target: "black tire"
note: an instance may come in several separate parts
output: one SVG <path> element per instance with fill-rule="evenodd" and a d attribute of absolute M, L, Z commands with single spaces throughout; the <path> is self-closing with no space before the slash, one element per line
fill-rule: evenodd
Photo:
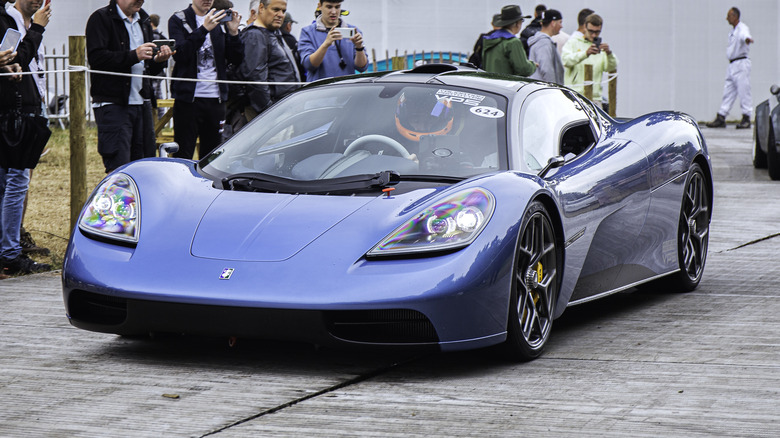
<path fill-rule="evenodd" d="M 778 156 L 777 146 L 774 133 L 774 130 L 770 127 L 767 145 L 767 167 L 769 175 L 772 180 L 780 180 L 780 156 Z"/>
<path fill-rule="evenodd" d="M 553 314 L 558 295 L 562 262 L 562 254 L 558 248 L 555 231 L 548 213 L 540 202 L 533 202 L 525 212 L 516 248 L 507 325 L 507 339 L 504 345 L 504 350 L 509 358 L 516 361 L 528 361 L 541 355 L 551 332 L 553 320 Z"/>
<path fill-rule="evenodd" d="M 765 152 L 761 149 L 760 140 L 758 132 L 758 126 L 759 122 L 757 118 L 755 125 L 754 126 L 754 141 L 753 158 L 753 162 L 754 168 L 763 169 L 767 167 L 767 157 Z"/>
<path fill-rule="evenodd" d="M 711 203 L 710 186 L 700 166 L 694 163 L 689 170 L 682 201 L 678 229 L 678 255 L 679 271 L 669 278 L 671 289 L 686 292 L 694 290 L 698 285 L 702 277 L 707 256 L 711 211 Z"/>

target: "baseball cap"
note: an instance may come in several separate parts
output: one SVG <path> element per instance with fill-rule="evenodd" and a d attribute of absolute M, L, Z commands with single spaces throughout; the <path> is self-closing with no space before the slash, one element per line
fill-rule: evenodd
<path fill-rule="evenodd" d="M 553 21 L 560 20 L 563 18 L 561 13 L 558 11 L 553 9 L 549 9 L 542 12 L 541 19 L 544 24 L 547 24 Z"/>

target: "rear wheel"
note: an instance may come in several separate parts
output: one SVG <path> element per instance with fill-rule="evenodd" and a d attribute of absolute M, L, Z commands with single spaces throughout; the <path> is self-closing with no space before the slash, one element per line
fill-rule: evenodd
<path fill-rule="evenodd" d="M 562 261 L 562 256 L 557 247 L 555 233 L 549 214 L 541 203 L 535 201 L 529 207 L 524 216 L 516 250 L 510 304 L 507 327 L 508 334 L 505 349 L 509 357 L 514 360 L 525 361 L 538 357 L 542 352 L 551 331 L 554 311 L 558 293 L 560 268 Z"/>
<path fill-rule="evenodd" d="M 700 282 L 704 269 L 708 248 L 709 229 L 711 216 L 709 186 L 702 170 L 698 164 L 694 163 L 690 169 L 683 197 L 678 228 L 678 259 L 680 271 L 671 278 L 673 282 L 672 287 L 685 292 L 695 289 Z"/>
<path fill-rule="evenodd" d="M 770 127 L 767 145 L 767 166 L 769 175 L 772 180 L 780 180 L 780 156 L 778 156 L 777 146 L 774 133 L 774 129 Z"/>

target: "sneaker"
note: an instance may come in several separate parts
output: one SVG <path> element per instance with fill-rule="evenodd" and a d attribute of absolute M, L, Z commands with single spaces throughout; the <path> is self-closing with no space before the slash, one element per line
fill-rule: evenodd
<path fill-rule="evenodd" d="M 725 127 L 726 125 L 725 116 L 723 116 L 719 114 L 717 114 L 715 119 L 713 121 L 706 123 L 706 126 L 710 128 L 718 128 Z"/>
<path fill-rule="evenodd" d="M 20 231 L 20 245 L 22 249 L 22 254 L 28 254 L 49 255 L 50 251 L 49 249 L 37 246 L 30 233 L 28 232 L 22 227 Z"/>
<path fill-rule="evenodd" d="M 746 115 L 743 115 L 743 117 L 740 123 L 736 125 L 736 129 L 749 129 L 751 126 L 750 117 Z"/>
<path fill-rule="evenodd" d="M 12 275 L 17 274 L 22 274 L 22 275 L 47 271 L 51 270 L 51 266 L 47 264 L 35 262 L 24 254 L 22 254 L 11 260 L 3 260 L 2 264 L 4 267 L 5 273 Z"/>

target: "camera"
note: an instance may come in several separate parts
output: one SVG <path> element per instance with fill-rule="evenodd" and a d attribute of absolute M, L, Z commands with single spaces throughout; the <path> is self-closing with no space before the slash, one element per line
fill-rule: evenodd
<path fill-rule="evenodd" d="M 220 23 L 231 22 L 233 19 L 233 12 L 231 9 L 228 9 L 224 10 L 226 15 L 221 19 L 219 21 Z"/>
<path fill-rule="evenodd" d="M 600 49 L 600 46 L 602 42 L 602 38 L 600 37 L 597 37 L 593 38 L 593 44 L 597 46 L 596 47 Z"/>

